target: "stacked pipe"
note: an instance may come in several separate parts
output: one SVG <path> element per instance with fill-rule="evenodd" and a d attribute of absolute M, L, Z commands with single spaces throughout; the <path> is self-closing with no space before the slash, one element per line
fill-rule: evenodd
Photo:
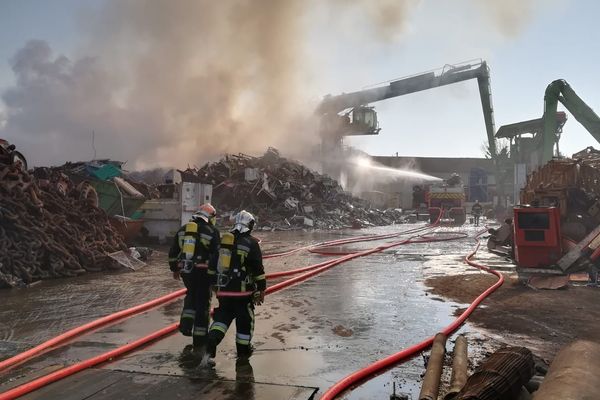
<path fill-rule="evenodd" d="M 80 275 L 89 271 L 99 271 L 113 265 L 107 258 L 106 254 L 127 248 L 122 238 L 111 226 L 107 214 L 96 206 L 97 199 L 90 195 L 94 189 L 86 185 L 75 186 L 69 178 L 57 171 L 42 177 L 35 177 L 27 172 L 19 170 L 16 166 L 0 164 L 0 288 L 7 287 L 23 286 L 42 279 Z"/>
<path fill-rule="evenodd" d="M 445 354 L 445 345 L 447 338 L 444 333 L 438 333 L 435 337 L 432 346 L 431 354 L 428 362 L 426 371 L 423 382 L 421 391 L 419 395 L 419 400 L 437 400 L 439 392 L 441 376 L 443 369 L 443 365 Z"/>
<path fill-rule="evenodd" d="M 453 351 L 453 356 L 452 371 L 450 383 L 450 387 L 443 400 L 454 400 L 455 398 L 464 386 L 468 377 L 468 344 L 466 338 L 460 334 L 456 339 Z"/>

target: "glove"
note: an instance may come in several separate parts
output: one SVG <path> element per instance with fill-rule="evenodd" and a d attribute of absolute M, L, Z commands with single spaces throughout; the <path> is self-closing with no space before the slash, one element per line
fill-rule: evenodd
<path fill-rule="evenodd" d="M 253 294 L 253 303 L 256 305 L 262 305 L 264 301 L 265 296 L 265 292 L 263 291 L 258 291 Z"/>

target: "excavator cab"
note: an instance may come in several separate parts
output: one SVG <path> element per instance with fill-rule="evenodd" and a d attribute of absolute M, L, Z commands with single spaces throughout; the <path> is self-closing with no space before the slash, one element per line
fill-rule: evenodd
<path fill-rule="evenodd" d="M 379 133 L 380 129 L 378 125 L 377 113 L 373 107 L 359 106 L 352 109 L 350 113 L 352 117 L 350 124 L 352 133 L 348 135 L 375 135 Z"/>

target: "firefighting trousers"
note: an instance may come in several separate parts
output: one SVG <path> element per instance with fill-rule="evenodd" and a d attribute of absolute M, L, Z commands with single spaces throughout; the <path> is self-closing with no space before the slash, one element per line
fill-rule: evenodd
<path fill-rule="evenodd" d="M 187 290 L 184 300 L 183 310 L 181 316 L 179 329 L 184 336 L 193 336 L 194 345 L 204 344 L 207 334 L 209 323 L 209 314 L 211 294 L 208 279 L 204 270 L 195 269 L 190 273 L 186 273 L 182 274 L 182 279 Z"/>
<path fill-rule="evenodd" d="M 216 348 L 224 337 L 232 321 L 235 319 L 236 325 L 236 345 L 238 357 L 250 356 L 251 350 L 250 344 L 254 328 L 254 306 L 250 297 L 237 298 L 232 297 L 230 298 L 219 298 L 219 306 L 214 310 L 213 321 L 209 331 L 208 344 L 208 353 L 213 357 L 215 356 Z"/>

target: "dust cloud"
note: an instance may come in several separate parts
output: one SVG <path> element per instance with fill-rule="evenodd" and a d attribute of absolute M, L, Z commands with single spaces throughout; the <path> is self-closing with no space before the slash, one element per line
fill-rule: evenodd
<path fill-rule="evenodd" d="M 87 55 L 74 58 L 54 54 L 49 44 L 41 40 L 29 41 L 10 60 L 17 84 L 1 94 L 8 113 L 0 134 L 18 144 L 33 165 L 53 165 L 69 160 L 107 157 L 127 161 L 129 169 L 192 164 L 198 164 L 228 152 L 258 153 L 273 145 L 294 156 L 299 156 L 318 143 L 317 129 L 313 114 L 314 107 L 321 94 L 318 87 L 310 87 L 319 65 L 314 65 L 307 51 L 311 12 L 331 6 L 338 12 L 364 7 L 369 17 L 361 23 L 372 23 L 374 35 L 383 40 L 402 29 L 409 1 L 384 1 L 379 4 L 358 0 L 342 3 L 293 0 L 262 0 L 212 1 L 208 0 L 148 1 L 113 1 L 82 14 L 81 53 Z"/>

